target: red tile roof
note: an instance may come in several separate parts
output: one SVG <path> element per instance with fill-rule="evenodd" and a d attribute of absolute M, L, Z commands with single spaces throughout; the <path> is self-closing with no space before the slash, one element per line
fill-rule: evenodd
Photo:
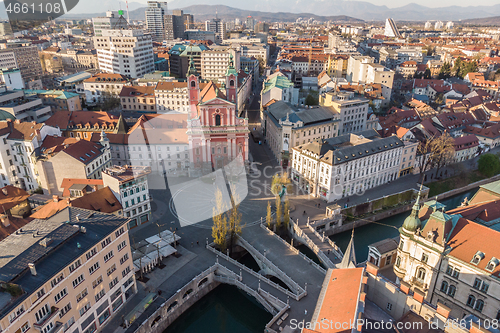
<path fill-rule="evenodd" d="M 5 209 L 6 212 L 10 210 L 10 209 L 27 200 L 30 194 L 24 190 L 20 188 L 15 187 L 11 185 L 8 185 L 0 189 L 0 204 L 1 209 L 0 214 L 3 214 Z"/>
<path fill-rule="evenodd" d="M 62 197 L 69 197 L 70 195 L 70 188 L 74 185 L 79 184 L 83 185 L 96 186 L 103 186 L 103 180 L 101 179 L 80 179 L 68 178 L 64 178 L 61 184 L 61 188 L 63 189 Z"/>
<path fill-rule="evenodd" d="M 335 269 L 331 270 L 331 275 L 327 274 L 328 281 L 325 292 L 323 300 L 319 299 L 317 304 L 320 308 L 317 320 L 320 323 L 323 318 L 327 318 L 328 322 L 339 323 L 349 323 L 355 321 L 356 313 L 358 306 L 363 276 L 363 268 L 348 268 L 346 269 Z M 317 324 L 314 330 L 304 329 L 304 333 L 310 333 L 312 332 L 325 333 L 350 332 L 349 327 L 332 327 L 324 328 Z"/>
<path fill-rule="evenodd" d="M 80 162 L 86 165 L 91 162 L 98 157 L 102 155 L 101 150 L 103 147 L 99 144 L 84 140 L 80 140 L 64 149 L 63 152 L 74 158 Z"/>
<path fill-rule="evenodd" d="M 153 97 L 154 99 L 154 93 L 155 87 L 151 86 L 123 86 L 123 87 L 119 95 L 121 97 Z"/>

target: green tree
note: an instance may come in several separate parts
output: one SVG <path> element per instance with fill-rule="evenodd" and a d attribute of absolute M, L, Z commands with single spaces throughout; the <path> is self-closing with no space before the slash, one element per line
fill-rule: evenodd
<path fill-rule="evenodd" d="M 442 105 L 444 102 L 444 94 L 442 93 L 438 93 L 436 96 L 435 100 L 435 104 L 440 105 Z"/>
<path fill-rule="evenodd" d="M 282 213 L 281 198 L 278 196 L 276 196 L 276 203 L 275 201 L 276 209 L 276 227 L 278 230 L 281 226 Z"/>
<path fill-rule="evenodd" d="M 318 105 L 319 103 L 318 98 L 317 98 L 311 94 L 308 94 L 305 100 L 305 104 L 308 105 Z"/>
<path fill-rule="evenodd" d="M 461 72 L 462 64 L 463 63 L 461 58 L 457 58 L 455 61 L 454 65 L 452 69 L 454 76 L 459 77 Z"/>
<path fill-rule="evenodd" d="M 424 73 L 424 74 L 423 78 L 426 79 L 431 79 L 432 77 L 431 72 L 429 68 L 427 68 Z"/>
<path fill-rule="evenodd" d="M 284 207 L 284 225 L 286 229 L 288 229 L 290 220 L 290 214 L 289 216 L 290 208 L 290 203 L 288 197 L 285 198 Z"/>
<path fill-rule="evenodd" d="M 439 73 L 438 75 L 438 79 L 446 79 L 450 77 L 451 75 L 451 67 L 450 63 L 446 62 L 445 62 L 441 68 Z"/>
<path fill-rule="evenodd" d="M 239 209 L 239 203 L 240 201 L 235 188 L 232 188 L 233 198 L 232 197 L 233 204 L 231 209 L 227 211 L 228 231 L 230 243 L 230 248 L 232 252 L 232 250 L 236 236 L 241 235 L 242 229 L 241 223 L 242 219 L 242 215 Z"/>
<path fill-rule="evenodd" d="M 271 229 L 271 226 L 273 221 L 272 214 L 271 203 L 272 202 L 268 201 L 267 210 L 266 219 L 266 223 L 268 228 Z"/>
<path fill-rule="evenodd" d="M 226 214 L 224 214 L 225 210 L 225 207 L 222 196 L 222 193 L 218 188 L 215 194 L 215 206 L 213 209 L 213 218 L 212 235 L 214 242 L 219 248 L 222 252 L 226 251 L 227 246 L 226 241 L 227 243 L 228 226 Z"/>
<path fill-rule="evenodd" d="M 485 154 L 481 155 L 478 161 L 478 169 L 480 173 L 487 177 L 491 177 L 499 173 L 500 173 L 500 160 L 498 156 L 493 154 L 487 153 L 489 154 Z"/>

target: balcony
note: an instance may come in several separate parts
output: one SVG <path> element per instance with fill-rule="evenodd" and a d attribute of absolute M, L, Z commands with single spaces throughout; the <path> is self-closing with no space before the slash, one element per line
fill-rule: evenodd
<path fill-rule="evenodd" d="M 57 315 L 59 315 L 59 308 L 52 306 L 51 309 L 51 311 L 47 316 L 37 323 L 36 322 L 33 326 L 40 331 L 44 328 L 47 323 Z M 53 330 L 57 328 L 57 321 L 56 324 L 52 330 L 51 329 L 50 333 L 54 333 L 57 332 Z"/>
<path fill-rule="evenodd" d="M 399 279 L 403 279 L 406 273 L 406 270 L 401 266 L 397 267 L 399 266 L 394 265 L 393 268 L 394 272 Z"/>
<path fill-rule="evenodd" d="M 429 288 L 428 287 L 427 283 L 424 283 L 424 281 L 418 278 L 414 277 L 413 277 L 411 282 L 412 282 L 413 285 L 417 287 L 423 291 L 425 291 Z"/>

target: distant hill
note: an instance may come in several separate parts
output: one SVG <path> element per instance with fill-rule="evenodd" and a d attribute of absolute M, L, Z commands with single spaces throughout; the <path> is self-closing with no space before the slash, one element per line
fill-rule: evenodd
<path fill-rule="evenodd" d="M 463 24 L 475 25 L 488 26 L 500 26 L 500 16 L 495 16 L 493 17 L 481 18 L 464 20 L 459 23 Z"/>
<path fill-rule="evenodd" d="M 309 13 L 295 13 L 279 12 L 275 13 L 271 12 L 253 11 L 239 9 L 227 6 L 216 5 L 192 5 L 192 6 L 181 8 L 185 13 L 193 14 L 195 18 L 195 21 L 203 21 L 214 18 L 217 12 L 217 17 L 226 20 L 233 20 L 236 18 L 244 19 L 248 16 L 252 16 L 256 22 L 260 21 L 273 22 L 287 22 L 296 21 L 296 19 L 300 17 L 309 19 L 312 18 L 316 20 L 325 22 L 330 21 L 348 23 L 361 23 L 363 20 L 343 15 L 329 16 L 322 16 Z M 146 7 L 142 7 L 131 11 L 129 14 L 131 20 L 144 20 Z M 105 13 L 82 14 L 70 13 L 62 17 L 67 19 L 76 18 L 89 18 L 99 16 L 104 16 Z"/>

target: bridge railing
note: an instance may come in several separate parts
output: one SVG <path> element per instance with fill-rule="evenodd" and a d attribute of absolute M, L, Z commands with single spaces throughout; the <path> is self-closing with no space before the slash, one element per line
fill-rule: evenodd
<path fill-rule="evenodd" d="M 225 254 L 217 250 L 213 247 L 214 243 L 210 243 L 212 244 L 207 244 L 206 248 L 215 254 L 219 256 L 245 271 L 250 274 L 259 279 L 290 297 L 298 301 L 308 293 L 302 293 L 298 295 L 289 291 L 266 277 L 254 271 L 246 266 L 231 258 Z"/>
<path fill-rule="evenodd" d="M 317 255 L 321 262 L 326 266 L 330 268 L 334 268 L 335 266 L 333 263 L 321 250 L 309 237 L 299 226 L 292 221 L 291 220 L 291 224 L 296 234 L 305 241 L 307 246 Z M 323 272 L 326 273 L 326 271 Z"/>
<path fill-rule="evenodd" d="M 244 291 L 251 296 L 255 297 L 266 309 L 269 312 L 273 315 L 277 314 L 277 310 L 256 291 L 237 279 L 236 278 L 232 278 L 225 276 L 215 275 L 214 279 L 219 282 L 233 285 Z M 223 267 L 225 266 L 220 265 Z"/>
<path fill-rule="evenodd" d="M 323 244 L 326 240 L 328 243 L 332 248 L 332 250 L 339 259 L 342 259 L 343 255 L 342 251 L 338 247 L 331 239 L 323 234 L 320 234 L 308 221 L 307 225 L 309 229 L 313 232 L 315 236 L 323 242 Z"/>
<path fill-rule="evenodd" d="M 195 280 L 201 279 L 213 273 L 218 268 L 218 264 L 215 264 L 210 267 L 201 273 L 196 276 L 183 286 L 177 292 L 164 302 L 161 305 L 154 313 L 141 323 L 141 325 L 133 332 L 136 333 L 140 330 L 142 326 L 146 325 L 150 320 L 150 319 L 155 318 L 159 316 L 163 310 L 163 308 L 175 300 L 185 292 L 184 289 Z M 174 311 L 174 310 L 181 305 L 179 303 L 169 310 L 169 313 Z"/>
<path fill-rule="evenodd" d="M 310 264 L 321 272 L 321 273 L 326 274 L 326 270 L 311 259 L 287 242 L 282 238 L 276 234 L 266 226 L 264 224 L 260 224 L 261 228 L 265 229 L 268 233 L 270 233 L 273 237 L 277 239 L 281 242 L 285 244 L 288 248 L 296 254 L 300 256 Z"/>
<path fill-rule="evenodd" d="M 241 237 L 238 236 L 238 240 L 242 243 L 247 251 L 251 252 L 261 260 L 268 267 L 275 273 L 276 273 L 281 280 L 286 283 L 292 285 L 293 289 L 297 291 L 297 296 L 304 295 L 304 296 L 308 293 L 304 289 L 297 284 L 294 280 L 281 270 L 274 264 L 256 249 L 249 243 Z"/>
<path fill-rule="evenodd" d="M 258 290 L 258 292 L 263 294 L 267 297 L 271 298 L 272 300 L 280 305 L 280 308 L 282 308 L 286 306 L 287 304 L 275 296 L 266 291 L 259 287 Z"/>
<path fill-rule="evenodd" d="M 271 327 L 274 323 L 280 320 L 280 316 L 281 318 L 285 312 L 291 307 L 287 304 L 274 316 L 268 324 L 266 324 L 266 328 L 268 331 L 270 330 L 274 331 L 272 332 L 277 332 L 273 330 L 271 328 Z"/>

